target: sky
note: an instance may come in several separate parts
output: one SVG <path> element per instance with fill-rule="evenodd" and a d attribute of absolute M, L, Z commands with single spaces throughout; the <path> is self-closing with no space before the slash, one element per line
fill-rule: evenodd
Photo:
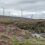
<path fill-rule="evenodd" d="M 13 15 L 13 16 L 21 16 L 21 9 L 23 13 L 23 17 L 31 18 L 31 16 L 32 16 L 32 18 L 34 18 L 34 19 L 45 19 L 45 0 L 0 0 L 0 15 L 3 15 L 3 8 L 6 9 L 4 11 L 6 16 L 7 15 L 7 16 L 9 15 L 12 16 Z M 33 16 L 32 15 L 33 15 Z"/>

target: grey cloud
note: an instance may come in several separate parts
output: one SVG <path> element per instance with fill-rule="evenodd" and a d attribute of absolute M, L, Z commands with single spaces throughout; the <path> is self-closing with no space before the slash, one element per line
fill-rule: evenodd
<path fill-rule="evenodd" d="M 28 11 L 35 11 L 33 12 L 40 11 L 45 11 L 45 0 L 0 0 L 0 7 L 5 8 L 12 8 L 17 10 L 21 10 L 22 9 Z M 43 15 L 43 14 L 42 13 L 42 15 Z M 36 16 L 35 15 L 35 17 L 36 17 Z M 40 16 L 39 15 L 39 17 L 40 17 Z M 42 18 L 42 17 L 41 16 L 41 18 Z"/>
<path fill-rule="evenodd" d="M 18 9 L 16 10 L 23 8 L 21 9 L 28 10 L 45 10 L 45 6 L 44 3 L 45 5 L 45 0 L 1 0 L 0 3 L 0 7 L 9 8 L 13 8 Z"/>
<path fill-rule="evenodd" d="M 26 10 L 45 10 L 45 6 L 44 3 L 45 5 L 45 0 L 26 0 L 19 2 L 17 5 L 17 7 L 21 9 L 22 8 Z M 31 3 L 31 1 L 32 1 L 32 2 Z"/>
<path fill-rule="evenodd" d="M 0 7 L 9 8 L 13 8 L 19 10 L 22 8 L 24 10 L 32 11 L 36 11 L 41 10 L 39 11 L 44 10 L 45 10 L 45 6 L 44 3 L 45 5 L 45 0 L 0 0 Z"/>

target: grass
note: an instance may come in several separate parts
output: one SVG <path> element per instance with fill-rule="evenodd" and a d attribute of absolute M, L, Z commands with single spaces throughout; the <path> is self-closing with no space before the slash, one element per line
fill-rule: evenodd
<path fill-rule="evenodd" d="M 45 45 L 45 40 L 41 39 L 29 38 L 31 39 L 25 39 L 24 41 L 24 45 Z"/>
<path fill-rule="evenodd" d="M 21 42 L 19 41 L 15 38 L 13 38 L 13 45 L 45 45 L 45 39 L 35 38 L 25 39 L 22 41 Z"/>
<path fill-rule="evenodd" d="M 33 38 L 25 39 L 21 41 L 18 40 L 15 35 L 13 37 L 12 35 L 11 39 L 10 36 L 6 36 L 9 37 L 10 39 L 12 40 L 10 40 L 12 45 L 45 45 L 45 38 L 40 39 L 42 38 Z"/>

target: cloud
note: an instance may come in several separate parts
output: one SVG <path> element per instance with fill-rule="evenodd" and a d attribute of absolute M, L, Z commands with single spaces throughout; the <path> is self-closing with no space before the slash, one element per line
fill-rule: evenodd
<path fill-rule="evenodd" d="M 23 10 L 28 10 L 32 11 L 35 10 L 33 11 L 40 10 L 44 10 L 45 9 L 45 5 L 43 4 L 45 4 L 45 0 L 1 0 L 0 3 L 0 7 L 9 8 L 14 8 L 18 10 L 19 8 L 19 11 L 22 7 Z"/>
<path fill-rule="evenodd" d="M 10 10 L 8 9 L 13 9 L 10 11 L 14 14 L 17 14 L 17 12 L 16 13 L 14 12 L 16 10 L 19 11 L 21 11 L 21 9 L 24 11 L 28 11 L 23 13 L 33 14 L 35 17 L 35 19 L 37 14 L 37 17 L 40 17 L 40 15 L 42 19 L 42 15 L 45 14 L 45 7 L 44 3 L 45 5 L 45 0 L 0 0 L 0 8 L 4 8 Z M 20 14 L 19 12 L 18 14 Z M 12 10 L 13 10 L 15 10 L 13 11 Z"/>
<path fill-rule="evenodd" d="M 45 0 L 41 1 L 43 0 L 24 0 L 17 3 L 17 8 L 18 8 L 22 9 L 20 8 L 27 10 L 39 10 L 40 8 L 40 10 L 44 9 L 45 5 L 43 4 L 45 4 Z"/>

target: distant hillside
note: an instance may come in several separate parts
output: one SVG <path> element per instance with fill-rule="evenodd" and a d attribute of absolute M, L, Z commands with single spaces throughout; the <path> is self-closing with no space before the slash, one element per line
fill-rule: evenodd
<path fill-rule="evenodd" d="M 37 19 L 28 19 L 28 18 L 21 18 L 21 17 L 9 17 L 9 16 L 0 16 L 0 45 L 13 45 L 14 44 L 14 45 L 26 45 L 27 44 L 28 45 L 28 42 L 29 42 L 29 45 L 30 45 L 30 41 L 31 41 L 31 44 L 34 44 L 34 42 L 35 42 L 35 45 L 38 44 L 36 43 L 37 42 L 37 38 L 36 39 L 35 38 L 32 38 L 32 33 L 45 33 L 45 20 L 41 20 L 41 19 L 40 20 L 37 20 Z M 41 42 L 42 43 L 42 40 L 40 40 L 40 38 L 38 38 L 38 42 Z M 45 42 L 45 40 L 43 39 L 43 42 Z M 34 41 L 35 39 L 36 41 Z M 19 43 L 18 41 L 20 41 Z M 23 41 L 22 41 L 23 40 Z M 29 41 L 28 40 L 29 40 Z M 26 42 L 25 42 L 26 41 Z M 21 42 L 22 42 L 22 43 Z M 24 42 L 24 43 L 23 43 Z M 33 43 L 32 42 L 33 42 Z M 44 45 L 45 45 L 45 44 Z"/>
<path fill-rule="evenodd" d="M 4 16 L 0 16 L 0 23 L 9 24 L 15 23 L 14 24 L 21 29 L 28 30 L 32 32 L 38 32 L 36 33 L 45 32 L 45 18 L 44 20 L 42 19 L 32 19 L 26 18 L 16 17 Z"/>

